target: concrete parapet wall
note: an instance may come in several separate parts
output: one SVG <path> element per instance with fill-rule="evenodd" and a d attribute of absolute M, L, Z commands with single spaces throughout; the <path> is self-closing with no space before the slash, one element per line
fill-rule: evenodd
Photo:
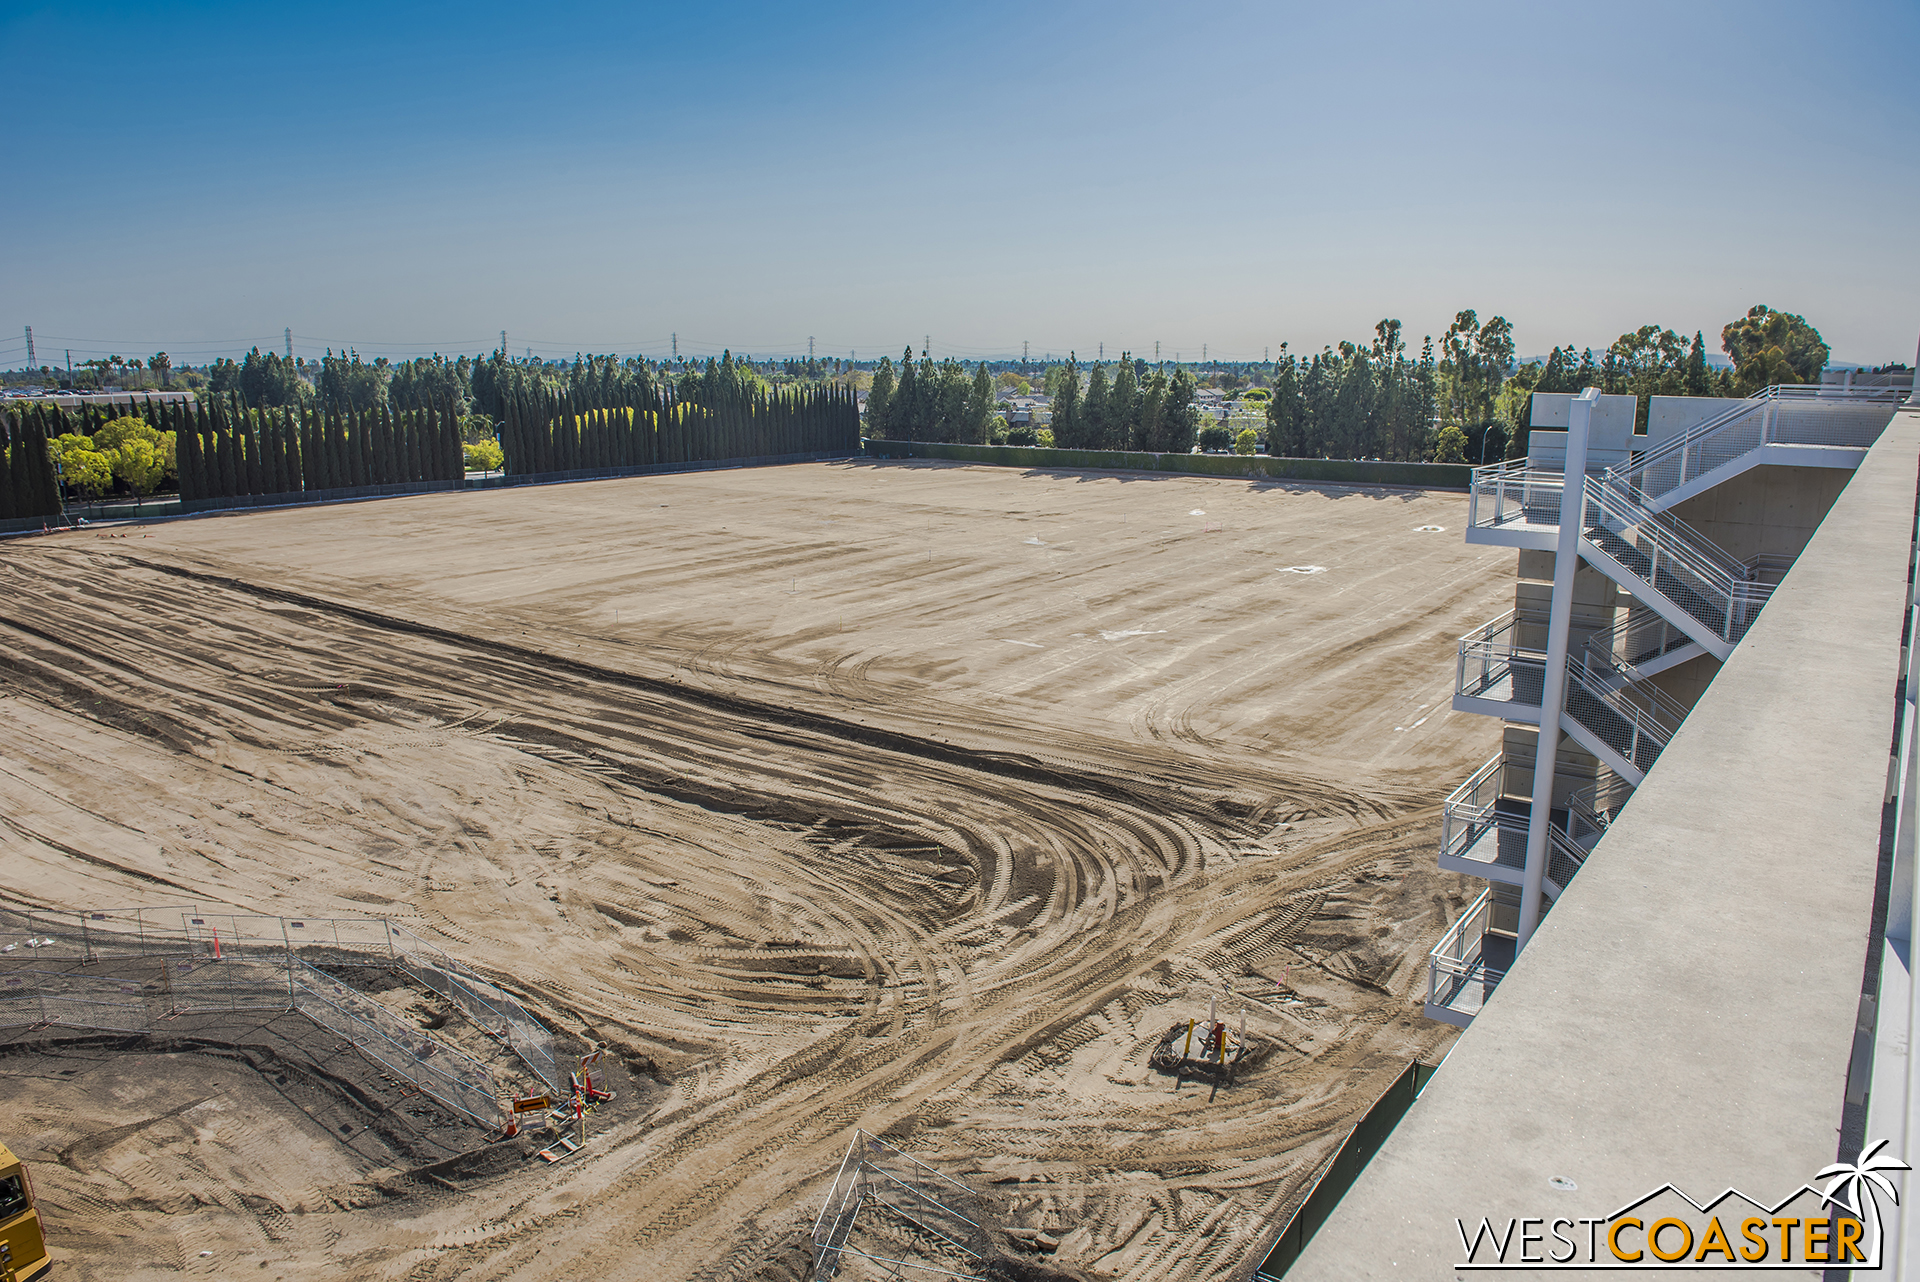
<path fill-rule="evenodd" d="M 937 459 L 1008 467 L 1131 470 L 1354 485 L 1394 485 L 1436 490 L 1467 490 L 1471 484 L 1471 468 L 1465 465 L 1357 460 L 1305 459 L 1259 456 L 1054 449 L 1031 447 L 869 440 L 865 442 L 867 457 Z"/>
<path fill-rule="evenodd" d="M 1607 1217 L 1668 1182 L 1700 1199 L 1734 1186 L 1756 1197 L 1783 1198 L 1839 1156 L 1847 1089 L 1867 957 L 1878 957 L 1875 901 L 1914 529 L 1920 410 L 1899 412 L 1825 517 L 1805 551 L 1422 1096 L 1293 1268 L 1289 1280 L 1450 1277 L 1463 1256 L 1459 1225 L 1521 1217 Z"/>

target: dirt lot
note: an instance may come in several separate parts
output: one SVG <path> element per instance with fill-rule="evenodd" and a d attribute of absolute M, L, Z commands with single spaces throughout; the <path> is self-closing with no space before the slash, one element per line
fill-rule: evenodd
<path fill-rule="evenodd" d="M 607 1042 L 644 1075 L 645 1107 L 609 1120 L 580 1162 L 520 1167 L 452 1195 L 348 1197 L 399 1165 L 328 1150 L 327 1132 L 289 1117 L 285 1145 L 257 1145 L 230 1167 L 233 1196 L 260 1199 L 171 1265 L 204 1276 L 607 1279 L 784 1277 L 855 1126 L 986 1190 L 1007 1222 L 1061 1239 L 1046 1267 L 1094 1278 L 1226 1277 L 1250 1268 L 1260 1232 L 1407 1059 L 1441 1054 L 1448 1032 L 1419 1018 L 1425 952 L 1469 887 L 1433 867 L 1439 800 L 1498 744 L 1492 725 L 1448 711 L 1455 638 L 1510 601 L 1513 553 L 1464 545 L 1465 497 L 1173 478 L 854 462 L 426 497 L 15 540 L 0 545 L 0 850 L 11 900 L 67 908 L 208 899 L 253 913 L 390 915 L 513 987 L 561 1031 Z M 276 1116 L 266 1094 L 211 1084 L 174 1100 L 106 1085 L 115 1106 L 8 1122 L 41 1180 L 55 1245 L 124 1276 L 174 1187 L 124 1131 L 116 1201 L 57 1155 L 96 1131 L 158 1117 L 213 1092 L 258 1132 Z M 1266 1052 L 1231 1088 L 1175 1084 L 1145 1063 L 1171 1022 L 1205 1014 L 1210 995 Z M 299 1221 L 298 1251 L 268 1226 Z"/>

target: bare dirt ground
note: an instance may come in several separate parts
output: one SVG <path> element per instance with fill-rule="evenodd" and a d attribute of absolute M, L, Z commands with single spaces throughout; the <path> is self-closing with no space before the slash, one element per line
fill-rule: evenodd
<path fill-rule="evenodd" d="M 1193 479 L 854 462 L 426 497 L 17 540 L 0 545 L 0 852 L 12 901 L 67 908 L 208 899 L 248 913 L 390 915 L 510 985 L 556 1027 L 658 1068 L 642 1107 L 607 1121 L 581 1161 L 523 1167 L 446 1196 L 314 1197 L 393 1166 L 328 1152 L 327 1131 L 300 1123 L 230 1167 L 234 1195 L 264 1199 L 173 1261 L 185 1275 L 297 1278 L 734 1278 L 786 1276 L 855 1126 L 988 1191 L 1005 1222 L 1060 1238 L 1045 1267 L 1091 1278 L 1228 1277 L 1251 1268 L 1263 1231 L 1407 1059 L 1443 1053 L 1448 1031 L 1420 1018 L 1425 953 L 1468 888 L 1433 867 L 1440 799 L 1498 744 L 1492 726 L 1448 710 L 1456 636 L 1505 607 L 1514 554 L 1463 544 L 1464 496 Z M 212 1090 L 257 1133 L 273 1115 L 265 1095 L 211 1084 L 178 1100 L 123 1090 L 55 1117 L 32 1095 L 6 1123 L 40 1176 L 53 1243 L 112 1274 L 175 1191 L 122 1130 L 121 1206 L 56 1154 L 100 1130 L 164 1116 Z M 1265 1055 L 1230 1088 L 1175 1084 L 1145 1063 L 1170 1023 L 1205 1014 L 1210 995 Z"/>

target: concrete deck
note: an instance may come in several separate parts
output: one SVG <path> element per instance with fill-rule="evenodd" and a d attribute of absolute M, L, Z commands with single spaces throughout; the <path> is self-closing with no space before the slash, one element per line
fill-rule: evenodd
<path fill-rule="evenodd" d="M 1434 1080 L 1292 1269 L 1288 1279 L 1441 1278 L 1464 1258 L 1455 1219 L 1605 1216 L 1666 1181 L 1707 1198 L 1730 1186 L 1781 1198 L 1838 1156 L 1843 1100 L 1871 930 L 1920 457 L 1920 411 L 1898 413 L 1778 591 Z"/>

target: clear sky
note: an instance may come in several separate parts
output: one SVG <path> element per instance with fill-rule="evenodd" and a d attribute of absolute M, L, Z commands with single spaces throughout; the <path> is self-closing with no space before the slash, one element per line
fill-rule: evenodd
<path fill-rule="evenodd" d="M 411 5 L 49 4 L 4 0 L 0 23 L 8 86 L 0 279 L 0 367 L 24 364 L 23 326 L 33 325 L 41 361 L 170 350 L 177 364 L 274 344 L 290 326 L 300 355 L 351 345 L 368 354 L 491 350 L 503 328 L 515 353 L 621 352 L 718 351 L 879 355 L 931 336 L 934 356 L 1097 352 L 1245 358 L 1367 336 L 1381 317 L 1401 318 L 1415 345 L 1465 307 L 1510 318 L 1523 355 L 1568 342 L 1598 347 L 1645 322 L 1709 334 L 1756 302 L 1807 315 L 1843 361 L 1913 360 L 1920 318 L 1920 7 L 1911 0 L 1717 3 L 1057 4 Z"/>

